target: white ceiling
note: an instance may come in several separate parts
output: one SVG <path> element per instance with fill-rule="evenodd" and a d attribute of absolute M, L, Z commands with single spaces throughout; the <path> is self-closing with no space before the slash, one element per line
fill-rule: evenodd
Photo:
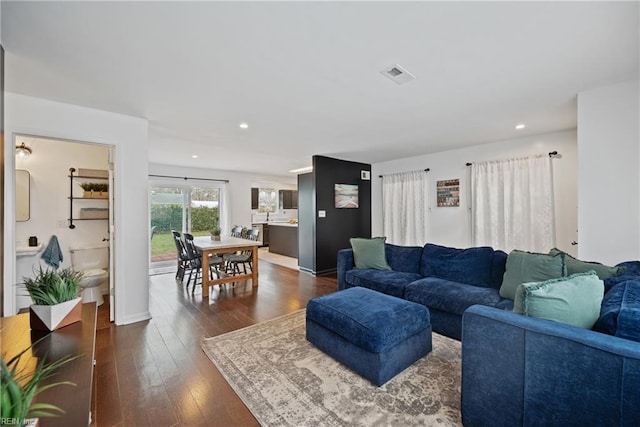
<path fill-rule="evenodd" d="M 370 163 L 576 127 L 576 93 L 616 82 L 638 78 L 639 41 L 638 2 L 615 3 L 609 2 L 250 2 L 67 2 L 2 2 L 2 41 L 6 51 L 6 87 L 8 91 L 149 119 L 150 162 L 286 175 L 288 170 L 309 165 L 314 154 Z M 418 78 L 400 86 L 378 73 L 398 62 Z M 513 130 L 520 121 L 528 125 L 523 131 Z M 251 126 L 245 131 L 237 126 L 244 120 Z"/>

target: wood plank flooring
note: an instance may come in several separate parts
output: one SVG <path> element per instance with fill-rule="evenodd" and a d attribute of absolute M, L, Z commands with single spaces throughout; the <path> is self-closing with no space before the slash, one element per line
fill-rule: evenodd
<path fill-rule="evenodd" d="M 233 287 L 229 284 L 221 290 L 216 286 L 209 301 L 203 301 L 200 287 L 196 288 L 195 296 L 185 290 L 170 274 L 150 277 L 150 304 L 151 320 L 130 325 L 117 327 L 108 322 L 108 305 L 104 304 L 99 310 L 96 346 L 96 374 L 95 378 L 96 402 L 94 424 L 99 426 L 254 426 L 258 423 L 200 348 L 201 339 L 238 329 L 304 308 L 310 298 L 336 291 L 336 277 L 316 277 L 260 260 L 259 287 L 253 288 L 250 283 L 242 282 Z"/>

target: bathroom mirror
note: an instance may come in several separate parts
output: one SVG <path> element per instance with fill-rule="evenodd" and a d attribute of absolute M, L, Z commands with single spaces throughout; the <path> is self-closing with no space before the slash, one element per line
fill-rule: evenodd
<path fill-rule="evenodd" d="M 16 200 L 16 221 L 21 222 L 30 220 L 30 173 L 26 170 L 16 170 L 15 182 L 16 194 L 15 196 Z"/>

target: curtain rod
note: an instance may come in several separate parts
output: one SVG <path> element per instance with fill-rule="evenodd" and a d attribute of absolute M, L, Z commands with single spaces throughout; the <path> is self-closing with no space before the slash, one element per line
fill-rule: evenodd
<path fill-rule="evenodd" d="M 559 155 L 558 151 L 553 151 L 548 153 L 549 157 L 553 158 Z M 471 162 L 467 162 L 466 165 L 467 166 L 471 166 L 472 164 Z"/>
<path fill-rule="evenodd" d="M 425 170 L 424 168 L 424 172 L 429 172 L 430 170 L 430 168 L 426 168 Z M 379 175 L 379 178 L 382 178 L 383 176 L 384 175 Z"/>
<path fill-rule="evenodd" d="M 229 180 L 215 179 L 204 178 L 190 177 L 181 177 L 177 176 L 161 175 L 149 174 L 148 176 L 150 177 L 167 178 L 182 179 L 186 181 L 187 180 L 196 180 L 209 181 L 220 182 L 229 183 Z"/>

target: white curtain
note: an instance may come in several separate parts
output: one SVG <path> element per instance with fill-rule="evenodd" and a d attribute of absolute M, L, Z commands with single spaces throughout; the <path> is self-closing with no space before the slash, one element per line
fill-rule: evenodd
<path fill-rule="evenodd" d="M 471 164 L 472 230 L 473 244 L 477 246 L 485 245 L 508 252 L 515 249 L 537 252 L 546 252 L 555 245 L 555 220 L 553 200 L 552 160 L 547 156 L 533 157 L 475 163 Z"/>
<path fill-rule="evenodd" d="M 382 181 L 383 227 L 383 233 L 387 238 L 387 242 L 399 245 L 414 245 L 421 246 L 425 244 L 426 238 L 426 226 L 425 222 L 427 194 L 426 171 L 414 171 L 403 173 L 384 175 Z"/>

